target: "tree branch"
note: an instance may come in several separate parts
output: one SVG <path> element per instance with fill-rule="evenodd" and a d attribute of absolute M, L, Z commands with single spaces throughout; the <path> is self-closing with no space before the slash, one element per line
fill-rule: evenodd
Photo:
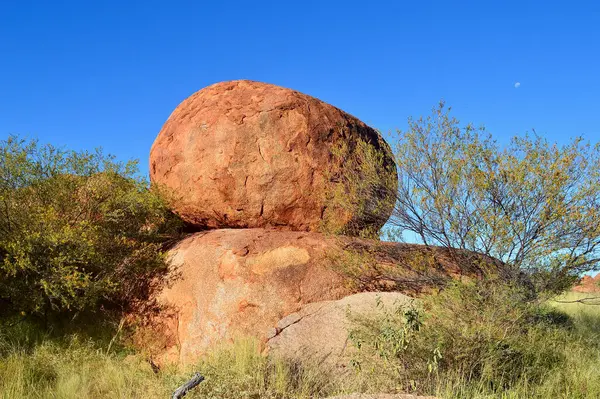
<path fill-rule="evenodd" d="M 205 378 L 201 375 L 199 373 L 195 373 L 193 377 L 187 382 L 176 389 L 172 395 L 172 399 L 180 399 L 184 397 L 189 391 L 199 385 Z"/>

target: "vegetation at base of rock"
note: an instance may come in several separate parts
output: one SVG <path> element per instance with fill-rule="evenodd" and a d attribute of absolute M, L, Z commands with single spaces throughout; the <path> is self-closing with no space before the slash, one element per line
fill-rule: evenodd
<path fill-rule="evenodd" d="M 33 314 L 46 316 L 63 312 L 94 311 L 104 307 L 126 307 L 146 297 L 165 274 L 167 268 L 163 254 L 164 243 L 177 236 L 181 224 L 166 207 L 162 198 L 157 192 L 149 190 L 147 182 L 137 176 L 136 162 L 120 163 L 98 151 L 90 153 L 70 151 L 12 137 L 0 143 L 0 310 L 26 315 Z"/>
<path fill-rule="evenodd" d="M 163 251 L 178 235 L 182 225 L 165 204 L 164 197 L 136 175 L 135 164 L 122 164 L 100 153 L 72 152 L 11 138 L 0 144 L 0 378 L 0 397 L 165 397 L 197 370 L 207 378 L 189 397 L 306 398 L 356 392 L 415 392 L 447 398 L 600 398 L 600 313 L 582 304 L 553 302 L 549 299 L 569 288 L 580 273 L 597 269 L 600 258 L 600 148 L 576 139 L 562 147 L 535 136 L 516 137 L 507 148 L 499 146 L 484 130 L 468 125 L 463 128 L 441 103 L 431 117 L 409 121 L 409 130 L 400 134 L 395 167 L 401 182 L 396 190 L 377 175 L 386 161 L 375 152 L 358 150 L 359 156 L 347 156 L 362 143 L 343 143 L 334 156 L 344 172 L 329 171 L 328 179 L 344 183 L 326 197 L 349 215 L 378 215 L 394 199 L 396 206 L 386 235 L 399 238 L 409 235 L 424 244 L 414 253 L 411 246 L 396 246 L 406 251 L 404 258 L 390 256 L 386 243 L 342 248 L 341 254 L 331 254 L 333 263 L 357 283 L 358 290 L 404 290 L 413 283 L 417 294 L 427 285 L 429 295 L 416 301 L 414 306 L 389 309 L 381 315 L 355 319 L 349 337 L 359 351 L 344 370 L 328 368 L 309 359 L 283 360 L 265 354 L 255 340 L 238 340 L 231 346 L 215 349 L 188 368 L 157 368 L 148 353 L 123 346 L 131 339 L 117 312 L 104 312 L 86 331 L 90 311 L 130 308 L 148 299 L 157 285 L 165 282 L 167 267 Z M 334 234 L 358 234 L 372 238 L 381 232 L 361 223 L 354 225 L 345 221 L 326 221 Z M 246 257 L 251 251 L 246 246 L 238 253 Z"/>
<path fill-rule="evenodd" d="M 398 358 L 386 349 L 387 359 L 374 352 L 373 369 L 365 360 L 347 376 L 339 371 L 323 370 L 313 364 L 299 364 L 270 358 L 260 353 L 260 346 L 253 340 L 240 340 L 233 345 L 216 350 L 199 362 L 183 369 L 163 368 L 156 373 L 142 354 L 137 354 L 117 344 L 110 346 L 116 327 L 91 325 L 87 331 L 57 330 L 49 332 L 33 322 L 2 319 L 0 327 L 0 398 L 12 399 L 29 398 L 166 398 L 197 370 L 207 379 L 185 397 L 194 398 L 299 398 L 324 397 L 353 392 L 381 392 L 386 387 L 390 393 L 403 389 L 388 369 L 380 367 L 382 361 L 398 365 Z M 453 326 L 449 317 L 453 312 L 444 312 L 438 323 L 434 312 L 443 311 L 444 301 L 453 300 L 453 306 L 460 306 L 458 299 L 477 291 L 477 286 L 463 288 L 456 287 L 435 299 L 440 304 L 422 304 L 422 327 L 409 333 L 408 353 L 418 346 L 428 346 L 432 322 L 440 337 L 449 337 L 448 332 L 456 331 L 457 341 L 451 341 L 455 350 L 452 358 L 460 360 L 459 351 L 466 354 L 467 364 L 473 365 L 472 353 L 489 354 L 483 361 L 493 365 L 500 358 L 519 359 L 524 352 L 508 350 L 529 345 L 527 362 L 514 361 L 502 366 L 505 371 L 511 367 L 520 377 L 508 380 L 494 369 L 475 376 L 453 365 L 451 369 L 442 362 L 451 356 L 441 348 L 437 368 L 430 374 L 426 362 L 421 365 L 421 375 L 434 375 L 425 379 L 427 384 L 418 388 L 445 399 L 494 398 L 529 399 L 534 398 L 596 398 L 600 396 L 600 308 L 574 303 L 548 302 L 542 313 L 532 308 L 526 311 L 530 321 L 527 336 L 519 332 L 520 342 L 507 338 L 515 347 L 487 345 L 501 323 L 493 324 L 488 332 L 485 320 L 509 306 L 505 303 L 496 311 L 490 305 L 504 302 L 502 294 L 489 301 L 485 309 L 494 311 L 478 321 L 474 300 L 486 300 L 477 294 L 467 302 L 472 311 Z M 393 342 L 391 332 L 379 337 L 379 342 Z M 405 319 L 404 315 L 391 312 L 387 320 Z M 562 298 L 572 300 L 586 294 L 573 294 Z M 435 358 L 432 353 L 412 360 Z M 94 340 L 85 333 L 95 332 Z M 530 368 L 533 359 L 538 370 Z M 470 343 L 463 350 L 459 343 Z M 368 352 L 368 342 L 362 346 Z M 482 336 L 482 344 L 475 340 Z M 553 352 L 549 357 L 549 347 Z"/>
<path fill-rule="evenodd" d="M 0 398 L 12 399 L 37 398 L 162 398 L 169 397 L 173 390 L 189 379 L 194 371 L 200 371 L 206 380 L 186 395 L 186 398 L 310 398 L 334 389 L 333 380 L 316 367 L 304 367 L 279 359 L 272 359 L 263 355 L 257 341 L 250 339 L 241 339 L 230 345 L 226 345 L 213 351 L 195 365 L 181 369 L 170 367 L 154 370 L 145 357 L 122 346 L 110 344 L 110 337 L 115 327 L 94 325 L 95 333 L 104 328 L 104 337 L 92 339 L 83 332 L 64 330 L 57 332 L 48 331 L 36 324 L 27 321 L 16 324 L 2 323 L 0 338 Z"/>
<path fill-rule="evenodd" d="M 383 234 L 390 239 L 415 241 L 425 245 L 421 262 L 430 265 L 426 273 L 409 264 L 397 268 L 410 271 L 423 282 L 447 262 L 447 257 L 467 270 L 481 270 L 482 281 L 466 278 L 467 283 L 451 283 L 451 278 L 436 282 L 441 292 L 423 298 L 420 307 L 390 310 L 384 318 L 360 320 L 350 336 L 361 352 L 354 365 L 365 378 L 365 389 L 385 392 L 406 391 L 458 398 L 503 397 L 596 397 L 600 391 L 595 384 L 586 383 L 576 374 L 565 376 L 565 368 L 585 373 L 596 372 L 585 363 L 596 364 L 600 323 L 595 319 L 572 320 L 545 305 L 548 299 L 569 289 L 581 273 L 598 270 L 600 258 L 600 144 L 593 145 L 578 137 L 561 147 L 535 135 L 514 137 L 508 146 L 501 146 L 482 128 L 459 124 L 442 102 L 429 117 L 409 121 L 409 130 L 399 133 L 396 151 L 399 185 L 395 194 L 396 207 Z M 347 248 L 333 262 L 337 269 L 355 278 L 363 289 L 392 290 L 400 283 L 409 284 L 405 274 L 395 271 L 393 266 L 373 268 L 376 255 L 360 248 Z M 369 168 L 358 161 L 344 178 L 359 181 L 365 178 L 353 170 L 368 174 Z M 363 197 L 352 200 L 353 192 L 331 194 L 351 207 L 369 199 Z M 501 268 L 485 268 L 495 259 L 502 263 Z"/>
<path fill-rule="evenodd" d="M 564 364 L 565 356 L 559 348 L 568 343 L 572 325 L 568 317 L 544 305 L 534 304 L 527 300 L 528 293 L 516 286 L 509 286 L 497 281 L 483 280 L 465 284 L 455 283 L 438 294 L 424 298 L 420 305 L 386 310 L 385 316 L 378 319 L 356 320 L 356 326 L 351 333 L 351 339 L 360 350 L 354 364 L 365 372 L 374 371 L 373 379 L 379 381 L 382 390 L 386 392 L 399 386 L 404 392 L 434 393 L 439 385 L 460 375 L 462 383 L 467 385 L 476 384 L 486 388 L 489 394 L 500 393 L 518 384 L 524 377 L 530 385 L 539 385 L 551 371 Z"/>

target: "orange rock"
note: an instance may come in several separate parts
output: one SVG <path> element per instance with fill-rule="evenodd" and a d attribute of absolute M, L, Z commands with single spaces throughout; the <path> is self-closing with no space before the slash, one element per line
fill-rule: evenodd
<path fill-rule="evenodd" d="M 432 248 L 426 251 L 421 246 L 381 242 L 356 238 L 327 236 L 318 233 L 255 229 L 226 229 L 197 233 L 181 241 L 170 252 L 171 264 L 176 280 L 158 295 L 158 303 L 164 307 L 144 328 L 139 329 L 137 342 L 154 354 L 157 362 L 192 363 L 202 354 L 220 344 L 242 336 L 254 337 L 265 342 L 281 318 L 300 310 L 305 304 L 338 299 L 359 291 L 399 291 L 413 295 L 450 278 L 461 276 L 463 272 L 441 249 Z M 334 257 L 337 252 L 348 246 L 369 250 L 374 254 L 363 262 L 358 283 L 343 268 L 345 264 Z M 431 250 L 439 255 L 439 268 L 410 261 Z M 394 277 L 386 280 L 385 272 L 394 268 Z"/>
<path fill-rule="evenodd" d="M 321 235 L 302 232 L 279 231 L 259 229 L 225 229 L 196 234 L 180 242 L 170 253 L 172 266 L 178 278 L 173 285 L 162 292 L 158 299 L 166 309 L 155 321 L 158 328 L 155 334 L 162 334 L 167 337 L 158 351 L 162 357 L 161 361 L 192 362 L 201 354 L 220 343 L 230 341 L 237 336 L 266 337 L 269 330 L 281 318 L 298 310 L 305 303 L 327 299 L 337 299 L 351 291 L 343 284 L 343 278 L 319 261 L 327 245 Z"/>
<path fill-rule="evenodd" d="M 576 292 L 587 293 L 600 292 L 600 272 L 593 277 L 589 275 L 584 275 L 576 286 L 571 289 Z"/>
<path fill-rule="evenodd" d="M 152 147 L 150 155 L 150 172 L 151 180 L 170 189 L 174 196 L 172 207 L 185 221 L 204 228 L 244 228 L 278 226 L 289 230 L 316 231 L 324 219 L 373 228 L 380 228 L 390 216 L 393 204 L 370 215 L 356 214 L 326 202 L 326 192 L 343 183 L 331 181 L 326 170 L 343 171 L 343 165 L 333 163 L 332 149 L 343 141 L 352 144 L 361 138 L 382 152 L 386 163 L 393 166 L 393 159 L 389 147 L 377 132 L 356 118 L 328 104 L 302 93 L 270 84 L 242 80 L 215 84 L 199 91 L 182 102 L 174 111 L 164 125 Z M 396 193 L 396 178 L 391 176 L 395 186 L 380 190 L 385 185 L 390 185 L 390 179 L 375 183 L 374 192 Z"/>

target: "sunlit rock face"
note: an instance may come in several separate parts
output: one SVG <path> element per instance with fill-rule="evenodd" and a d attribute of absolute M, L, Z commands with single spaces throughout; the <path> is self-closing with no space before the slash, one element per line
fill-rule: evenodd
<path fill-rule="evenodd" d="M 331 105 L 299 92 L 270 84 L 242 80 L 214 84 L 197 92 L 182 102 L 170 116 L 153 144 L 150 155 L 150 175 L 152 181 L 169 189 L 173 195 L 172 207 L 185 221 L 202 228 L 235 228 L 272 227 L 300 231 L 317 231 L 322 225 L 322 220 L 334 220 L 341 225 L 348 224 L 377 230 L 389 219 L 393 203 L 368 215 L 328 203 L 327 193 L 336 192 L 336 185 L 348 183 L 330 176 L 344 172 L 343 160 L 332 156 L 332 151 L 343 142 L 353 144 L 360 139 L 381 152 L 387 165 L 394 165 L 389 147 L 377 132 L 356 118 Z M 381 171 L 381 184 L 392 186 L 378 192 L 394 192 L 396 187 L 395 167 Z M 383 173 L 393 173 L 392 179 L 383 179 Z M 350 234 L 360 234 L 360 228 Z M 350 144 L 351 151 L 359 151 Z"/>
<path fill-rule="evenodd" d="M 316 233 L 268 230 L 262 229 L 222 229 L 196 234 L 180 242 L 170 253 L 171 266 L 175 277 L 175 283 L 162 291 L 158 299 L 163 310 L 149 325 L 154 331 L 150 336 L 163 339 L 159 346 L 151 348 L 163 362 L 193 363 L 202 354 L 221 343 L 229 342 L 238 337 L 254 337 L 263 341 L 273 326 L 283 317 L 300 309 L 303 304 L 323 300 L 340 298 L 351 292 L 343 277 L 328 266 L 326 253 L 336 245 L 334 241 Z"/>

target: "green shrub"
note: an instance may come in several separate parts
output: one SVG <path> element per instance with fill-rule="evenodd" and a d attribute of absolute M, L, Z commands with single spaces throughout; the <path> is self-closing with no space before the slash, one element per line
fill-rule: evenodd
<path fill-rule="evenodd" d="M 482 331 L 478 334 L 467 334 L 470 330 L 497 330 L 499 325 L 506 325 L 508 316 L 488 327 L 489 319 L 463 316 L 453 324 L 450 312 L 436 319 L 431 315 L 444 311 L 437 308 L 471 292 L 474 288 L 455 287 L 435 298 L 409 308 L 389 309 L 383 318 L 357 325 L 355 339 L 362 339 L 356 372 L 345 373 L 343 369 L 326 369 L 316 364 L 300 364 L 265 356 L 255 340 L 241 340 L 210 353 L 196 364 L 183 368 L 162 367 L 157 373 L 142 356 L 127 350 L 118 344 L 109 346 L 115 330 L 108 324 L 89 326 L 97 338 L 92 340 L 87 333 L 73 325 L 66 329 L 48 331 L 26 319 L 21 321 L 0 319 L 0 398 L 12 399 L 31 398 L 165 398 L 197 371 L 206 377 L 205 381 L 186 396 L 190 398 L 298 398 L 325 397 L 352 392 L 399 392 L 411 389 L 432 394 L 443 399 L 489 398 L 516 399 L 578 398 L 593 399 L 600 397 L 600 308 L 579 303 L 555 303 L 556 308 L 532 307 L 518 323 L 524 330 L 508 328 L 513 338 L 506 343 L 521 355 L 520 369 L 511 369 L 521 376 L 517 379 L 507 379 L 497 373 L 481 373 L 480 379 L 461 371 L 455 366 L 463 363 L 461 353 L 465 353 L 464 364 L 474 364 L 471 348 L 484 347 L 476 353 L 487 354 L 488 364 L 497 364 L 497 359 L 519 359 L 514 354 L 482 344 L 493 342 L 487 338 L 498 335 Z M 476 307 L 487 301 L 479 294 L 465 308 L 471 315 L 479 313 Z M 440 342 L 452 342 L 453 351 L 443 351 Z M 483 343 L 474 342 L 473 337 L 483 337 Z M 502 384 L 494 381 L 512 381 L 501 388 Z M 444 363 L 452 357 L 454 366 Z M 570 317 L 566 318 L 561 310 L 567 310 Z M 481 308 L 490 311 L 491 304 Z M 469 345 L 463 351 L 459 344 Z M 507 308 L 504 304 L 496 313 Z M 510 367 L 501 365 L 506 372 Z"/>
<path fill-rule="evenodd" d="M 497 259 L 506 264 L 506 278 L 517 280 L 528 276 L 529 283 L 541 293 L 557 294 L 569 289 L 581 273 L 600 269 L 600 213 L 597 208 L 600 198 L 600 143 L 591 143 L 578 136 L 560 146 L 536 135 L 514 136 L 507 145 L 501 146 L 484 128 L 462 123 L 451 115 L 449 108 L 442 102 L 429 116 L 408 120 L 408 129 L 398 133 L 394 160 L 396 165 L 388 165 L 383 153 L 362 142 L 341 145 L 333 151 L 333 157 L 342 160 L 343 170 L 329 170 L 329 180 L 345 182 L 329 192 L 329 204 L 367 215 L 386 215 L 393 209 L 382 233 L 389 239 L 424 244 L 429 247 L 442 247 L 459 257 L 467 251 L 479 254 L 472 259 L 477 263 L 482 255 Z M 341 225 L 334 233 L 352 234 L 351 224 Z M 373 237 L 381 233 L 358 227 L 363 236 Z M 335 221 L 326 221 L 330 227 L 336 227 Z"/>
<path fill-rule="evenodd" d="M 438 294 L 425 298 L 422 303 L 409 308 L 400 308 L 386 311 L 384 317 L 374 320 L 355 320 L 355 325 L 350 334 L 351 339 L 360 350 L 355 362 L 363 373 L 375 372 L 382 383 L 380 389 L 434 393 L 441 381 L 460 380 L 462 384 L 477 384 L 489 392 L 501 392 L 514 386 L 525 378 L 532 384 L 539 384 L 547 374 L 564 361 L 564 355 L 560 349 L 568 333 L 568 320 L 562 315 L 526 300 L 526 293 L 519 288 L 488 281 L 463 284 L 456 283 Z"/>
<path fill-rule="evenodd" d="M 123 307 L 148 296 L 155 284 L 159 283 L 167 269 L 163 255 L 163 244 L 177 234 L 180 223 L 167 208 L 161 196 L 154 190 L 149 190 L 147 182 L 137 176 L 136 162 L 122 164 L 98 151 L 93 153 L 68 151 L 11 137 L 0 144 L 0 310 L 47 315 L 69 311 L 97 310 L 101 307 Z"/>

